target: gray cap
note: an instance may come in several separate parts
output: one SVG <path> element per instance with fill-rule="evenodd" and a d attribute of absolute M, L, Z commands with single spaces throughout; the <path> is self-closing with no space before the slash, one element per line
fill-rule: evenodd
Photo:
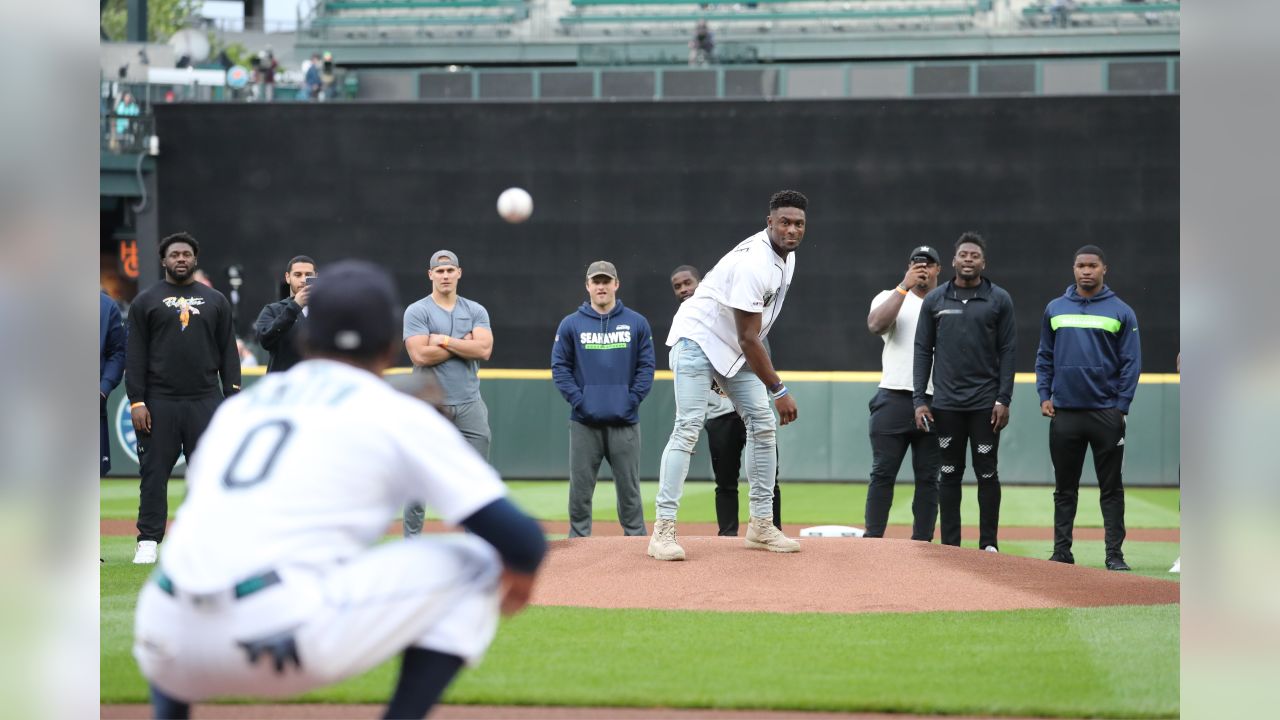
<path fill-rule="evenodd" d="M 432 255 L 430 261 L 429 268 L 434 268 L 447 265 L 451 265 L 456 267 L 460 267 L 460 263 L 456 254 L 449 250 L 439 250 Z"/>
<path fill-rule="evenodd" d="M 615 267 L 610 261 L 598 260 L 589 265 L 586 276 L 588 280 L 599 275 L 604 275 L 612 278 L 618 280 L 618 274 Z"/>
<path fill-rule="evenodd" d="M 923 256 L 930 258 L 933 263 L 941 265 L 940 256 L 937 250 L 929 246 L 919 246 L 912 250 L 908 260 L 914 262 L 916 257 Z"/>

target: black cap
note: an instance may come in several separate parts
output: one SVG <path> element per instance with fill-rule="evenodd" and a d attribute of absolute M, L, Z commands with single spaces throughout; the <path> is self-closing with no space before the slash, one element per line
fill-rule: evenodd
<path fill-rule="evenodd" d="M 929 246 L 919 246 L 912 250 L 909 258 L 909 262 L 918 262 L 917 258 L 923 256 L 928 258 L 935 264 L 941 264 L 939 253 L 933 248 Z"/>
<path fill-rule="evenodd" d="M 308 301 L 308 321 L 306 325 L 306 347 L 314 352 L 359 356 L 367 356 L 384 350 L 399 336 L 401 321 L 394 282 L 385 270 L 367 261 L 344 260 L 327 268 L 323 279 L 318 279 L 312 287 Z"/>

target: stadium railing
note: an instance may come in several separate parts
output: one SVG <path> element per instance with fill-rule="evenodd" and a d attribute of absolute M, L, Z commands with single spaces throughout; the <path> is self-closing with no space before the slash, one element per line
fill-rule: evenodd
<path fill-rule="evenodd" d="M 110 113 L 100 115 L 100 130 L 101 150 L 116 154 L 134 154 L 146 151 L 150 136 L 154 134 L 154 117 L 150 115 L 122 115 Z"/>

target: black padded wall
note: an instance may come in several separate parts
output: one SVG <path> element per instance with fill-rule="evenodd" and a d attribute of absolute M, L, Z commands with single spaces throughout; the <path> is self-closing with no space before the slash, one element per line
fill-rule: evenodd
<path fill-rule="evenodd" d="M 424 272 L 429 253 L 445 247 L 458 253 L 465 272 L 460 292 L 489 308 L 497 341 L 491 367 L 546 367 L 557 321 L 585 299 L 583 271 L 595 259 L 612 259 L 622 275 L 622 301 L 649 317 L 659 343 L 659 367 L 666 367 L 665 336 L 677 303 L 668 288 L 669 269 L 686 262 L 707 269 L 736 242 L 762 228 L 772 191 L 796 188 L 810 197 L 808 236 L 798 253 L 796 281 L 771 339 L 780 369 L 878 370 L 881 342 L 864 330 L 869 300 L 901 279 L 910 247 L 927 242 L 941 250 L 948 275 L 953 243 L 963 230 L 977 230 L 989 240 L 988 276 L 1011 292 L 1017 307 L 1020 371 L 1031 371 L 1043 306 L 1071 282 L 1071 252 L 1084 243 L 1100 244 L 1109 254 L 1111 286 L 1134 307 L 1142 324 L 1146 372 L 1172 371 L 1178 344 L 1179 99 L 1175 96 L 1099 96 L 1095 97 L 855 101 L 466 104 L 317 104 L 171 105 L 158 107 L 160 233 L 188 230 L 203 242 L 201 263 L 225 293 L 227 265 L 245 267 L 238 327 L 245 334 L 262 305 L 278 297 L 284 261 L 302 252 L 325 263 L 353 255 L 377 260 L 395 273 L 406 304 L 430 291 Z M 507 225 L 495 213 L 496 196 L 508 186 L 523 186 L 535 196 L 534 218 L 522 225 Z"/>

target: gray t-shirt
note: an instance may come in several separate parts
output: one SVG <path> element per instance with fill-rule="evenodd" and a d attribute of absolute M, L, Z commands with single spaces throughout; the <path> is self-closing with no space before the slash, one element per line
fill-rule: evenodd
<path fill-rule="evenodd" d="M 420 335 L 441 334 L 460 339 L 477 327 L 490 329 L 490 320 L 486 309 L 480 304 L 459 296 L 452 312 L 442 309 L 429 295 L 408 307 L 404 313 L 403 340 Z M 476 401 L 480 398 L 477 361 L 459 358 L 455 356 L 437 365 L 429 367 L 415 366 L 415 372 L 433 372 L 444 392 L 446 405 L 458 405 Z"/>

